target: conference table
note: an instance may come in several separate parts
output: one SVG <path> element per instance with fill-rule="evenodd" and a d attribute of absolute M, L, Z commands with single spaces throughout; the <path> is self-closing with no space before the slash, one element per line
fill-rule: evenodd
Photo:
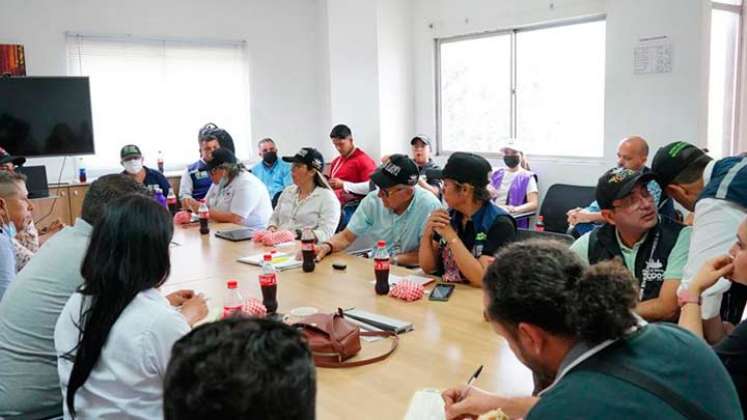
<path fill-rule="evenodd" d="M 374 274 L 372 260 L 337 252 L 319 262 L 312 273 L 304 273 L 300 268 L 279 272 L 277 296 L 279 304 L 278 312 L 287 314 L 294 308 L 310 306 L 326 313 L 353 307 L 413 323 L 414 330 L 400 335 L 399 348 L 384 361 L 360 367 L 331 369 L 317 367 L 317 419 L 401 419 L 406 414 L 411 398 L 416 391 L 426 388 L 442 389 L 464 383 L 480 364 L 485 367 L 474 385 L 509 396 L 528 395 L 532 389 L 531 372 L 521 364 L 510 350 L 506 341 L 495 333 L 482 316 L 483 298 L 480 288 L 458 285 L 448 302 L 429 301 L 427 295 L 414 302 L 407 302 L 388 296 L 375 295 L 373 282 Z M 227 280 L 237 280 L 242 298 L 254 297 L 262 300 L 258 279 L 261 268 L 236 261 L 239 257 L 269 252 L 271 248 L 262 246 L 251 241 L 233 242 L 213 236 L 216 230 L 238 228 L 234 224 L 210 224 L 211 234 L 201 235 L 196 225 L 176 226 L 171 250 L 172 273 L 162 289 L 166 293 L 180 289 L 191 289 L 206 295 L 210 309 L 207 321 L 219 319 Z M 387 339 L 371 342 L 362 341 L 363 351 L 352 360 L 384 352 L 391 346 Z M 299 247 L 299 242 L 277 247 L 277 251 L 295 253 Z M 407 275 L 417 272 L 400 267 L 392 267 L 392 274 Z M 332 269 L 332 263 L 343 263 L 347 267 L 344 271 Z M 434 287 L 432 282 L 425 291 Z"/>

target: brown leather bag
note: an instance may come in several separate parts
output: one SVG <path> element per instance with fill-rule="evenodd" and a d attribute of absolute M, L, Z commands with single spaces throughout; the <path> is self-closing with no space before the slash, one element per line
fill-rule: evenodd
<path fill-rule="evenodd" d="M 293 325 L 299 326 L 306 337 L 314 359 L 315 365 L 319 367 L 337 368 L 362 366 L 383 360 L 393 353 L 398 346 L 398 336 L 391 332 L 361 332 L 358 326 L 344 319 L 342 308 L 336 314 L 316 314 L 308 316 Z M 391 337 L 392 345 L 389 351 L 384 354 L 372 358 L 351 362 L 344 362 L 360 352 L 361 348 L 360 336 L 372 336 Z"/>

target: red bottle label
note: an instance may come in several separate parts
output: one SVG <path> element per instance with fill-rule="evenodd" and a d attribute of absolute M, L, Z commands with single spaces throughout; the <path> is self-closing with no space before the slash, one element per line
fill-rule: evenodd
<path fill-rule="evenodd" d="M 374 267 L 376 271 L 383 270 L 389 270 L 390 266 L 390 264 L 389 260 L 385 260 L 381 259 L 383 260 L 375 260 L 374 263 Z"/>
<path fill-rule="evenodd" d="M 302 247 L 301 245 L 302 251 L 313 251 L 314 249 L 314 244 L 311 242 L 307 243 L 303 243 L 302 241 Z"/>
<path fill-rule="evenodd" d="M 224 306 L 223 311 L 222 317 L 223 319 L 228 318 L 242 311 L 242 306 L 240 305 L 238 306 Z"/>
<path fill-rule="evenodd" d="M 277 278 L 275 273 L 271 273 L 273 274 L 263 274 L 259 275 L 260 286 L 269 286 L 276 285 L 277 283 Z"/>

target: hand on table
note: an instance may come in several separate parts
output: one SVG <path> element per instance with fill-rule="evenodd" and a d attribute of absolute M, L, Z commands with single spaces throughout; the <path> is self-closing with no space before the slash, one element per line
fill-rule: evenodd
<path fill-rule="evenodd" d="M 323 243 L 315 247 L 316 255 L 315 261 L 320 262 L 323 258 L 332 253 L 331 246 L 327 243 Z"/>
<path fill-rule="evenodd" d="M 194 326 L 198 322 L 207 316 L 209 311 L 206 302 L 206 300 L 202 294 L 196 294 L 181 305 L 181 312 L 190 326 Z"/>

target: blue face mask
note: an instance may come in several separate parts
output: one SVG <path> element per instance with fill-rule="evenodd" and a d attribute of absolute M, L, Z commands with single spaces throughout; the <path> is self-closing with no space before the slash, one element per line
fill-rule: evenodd
<path fill-rule="evenodd" d="M 3 232 L 9 236 L 12 239 L 16 236 L 17 232 L 17 230 L 13 222 L 10 223 L 3 226 Z"/>

